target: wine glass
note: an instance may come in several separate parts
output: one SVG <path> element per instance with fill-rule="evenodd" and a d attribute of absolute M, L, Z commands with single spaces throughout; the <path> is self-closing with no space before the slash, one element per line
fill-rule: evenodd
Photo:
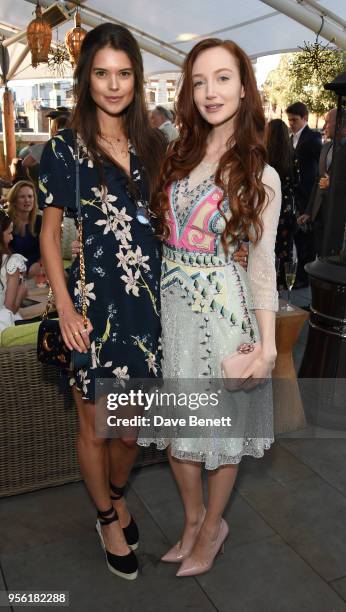
<path fill-rule="evenodd" d="M 290 299 L 291 297 L 291 291 L 296 279 L 297 261 L 293 261 L 289 262 L 285 262 L 284 266 L 286 283 L 288 295 L 287 304 L 281 309 L 287 311 L 292 311 L 295 309 L 291 305 Z"/>
<path fill-rule="evenodd" d="M 39 270 L 38 274 L 35 275 L 35 279 L 36 287 L 40 288 L 47 287 L 47 279 L 43 264 L 41 260 L 39 260 Z"/>

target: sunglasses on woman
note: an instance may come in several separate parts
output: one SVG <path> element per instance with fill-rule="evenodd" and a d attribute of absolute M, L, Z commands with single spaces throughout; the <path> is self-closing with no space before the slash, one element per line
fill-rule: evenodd
<path fill-rule="evenodd" d="M 126 188 L 126 192 L 129 198 L 135 203 L 136 207 L 136 218 L 139 223 L 143 225 L 149 225 L 151 221 L 150 219 L 149 206 L 149 202 L 143 198 L 139 188 L 134 182 L 128 181 Z"/>

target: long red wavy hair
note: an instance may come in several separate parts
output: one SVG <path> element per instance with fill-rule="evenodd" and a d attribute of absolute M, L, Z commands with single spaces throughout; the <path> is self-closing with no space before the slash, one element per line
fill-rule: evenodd
<path fill-rule="evenodd" d="M 205 50 L 217 47 L 225 48 L 236 59 L 245 93 L 245 97 L 240 100 L 240 106 L 234 121 L 234 135 L 230 146 L 220 159 L 214 180 L 229 200 L 232 216 L 227 222 L 222 237 L 222 243 L 227 253 L 229 243 L 239 239 L 239 227 L 243 238 L 247 237 L 254 242 L 258 241 L 262 234 L 263 226 L 259 215 L 266 204 L 266 195 L 262 180 L 262 175 L 266 158 L 266 151 L 264 145 L 265 120 L 260 97 L 250 59 L 240 47 L 232 41 L 225 41 L 215 38 L 210 38 L 201 41 L 190 51 L 183 66 L 181 87 L 179 91 L 176 104 L 177 122 L 180 127 L 180 137 L 172 145 L 162 166 L 158 186 L 153 196 L 151 207 L 157 218 L 157 229 L 160 237 L 165 238 L 169 235 L 166 212 L 169 206 L 167 189 L 173 181 L 184 178 L 201 162 L 206 153 L 207 137 L 212 128 L 198 111 L 194 102 L 192 71 L 196 58 Z M 218 206 L 220 211 L 221 201 Z"/>

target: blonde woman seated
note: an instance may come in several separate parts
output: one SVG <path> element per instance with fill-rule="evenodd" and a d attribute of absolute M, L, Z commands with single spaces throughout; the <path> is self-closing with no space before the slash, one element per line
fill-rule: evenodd
<path fill-rule="evenodd" d="M 37 198 L 35 188 L 32 182 L 28 181 L 18 181 L 10 190 L 7 196 L 8 206 L 8 213 L 13 223 L 13 239 L 10 245 L 11 251 L 22 255 L 26 260 L 26 267 L 29 278 L 42 273 L 40 262 L 41 257 L 39 241 L 39 236 L 41 229 L 42 217 L 38 212 Z"/>

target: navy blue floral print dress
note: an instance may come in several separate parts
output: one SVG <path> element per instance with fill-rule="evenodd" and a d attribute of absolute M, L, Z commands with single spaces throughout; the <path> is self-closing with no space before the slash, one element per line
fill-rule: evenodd
<path fill-rule="evenodd" d="M 151 225 L 143 225 L 136 219 L 137 205 L 129 194 L 128 179 L 124 171 L 105 159 L 102 162 L 102 189 L 100 185 L 100 172 L 90 157 L 84 144 L 78 136 L 79 152 L 81 205 L 83 222 L 87 314 L 93 326 L 93 331 L 90 336 L 91 346 L 91 359 L 88 368 L 76 371 L 70 381 L 81 390 L 84 399 L 95 402 L 95 378 L 114 378 L 120 383 L 130 378 L 148 378 L 160 376 L 160 319 L 159 286 L 161 259 L 161 246 Z M 74 140 L 72 130 L 66 129 L 61 131 L 47 143 L 40 164 L 40 203 L 42 207 L 52 206 L 63 208 L 70 214 L 76 214 L 75 203 L 75 177 Z M 148 186 L 145 175 L 133 148 L 130 144 L 130 156 L 131 176 L 144 200 L 148 200 Z M 81 312 L 79 261 L 78 256 L 72 265 L 68 283 L 68 289 L 76 309 Z"/>

